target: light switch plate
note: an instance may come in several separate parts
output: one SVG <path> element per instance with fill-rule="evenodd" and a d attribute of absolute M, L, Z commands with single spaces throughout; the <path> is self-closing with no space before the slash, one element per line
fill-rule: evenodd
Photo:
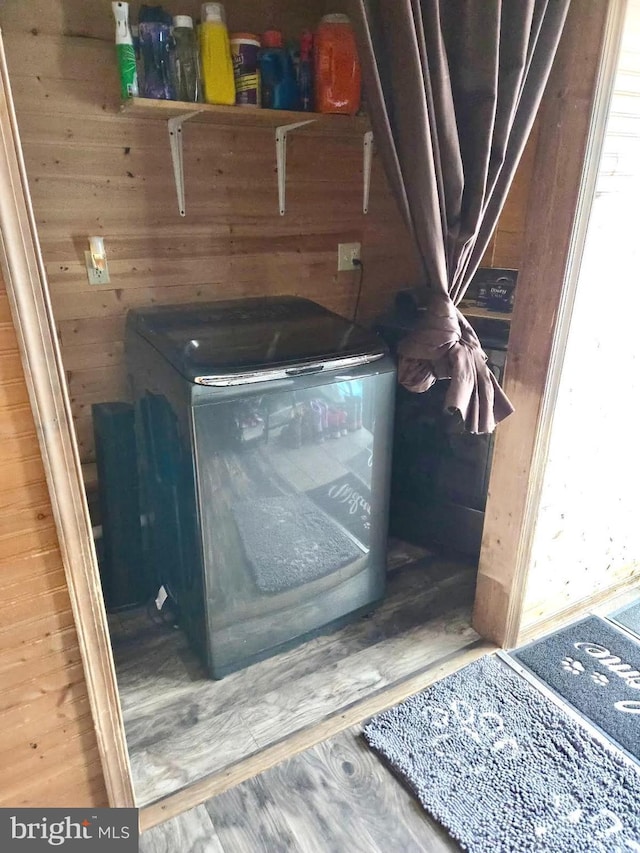
<path fill-rule="evenodd" d="M 353 262 L 355 260 L 360 260 L 361 252 L 361 243 L 346 243 L 338 244 L 338 271 L 346 271 L 355 269 L 356 267 Z"/>
<path fill-rule="evenodd" d="M 101 285 L 110 283 L 110 278 L 107 264 L 105 263 L 105 270 L 96 270 L 91 261 L 91 254 L 89 251 L 85 251 L 85 260 L 89 285 Z"/>

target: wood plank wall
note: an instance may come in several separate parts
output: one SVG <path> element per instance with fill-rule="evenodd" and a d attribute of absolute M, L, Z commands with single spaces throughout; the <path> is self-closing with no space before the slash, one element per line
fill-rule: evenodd
<path fill-rule="evenodd" d="M 4 283 L 0 275 L 0 505 L 0 682 L 3 686 L 0 701 L 0 807 L 106 805 L 106 794 L 74 623 L 41 456 Z"/>
<path fill-rule="evenodd" d="M 362 140 L 292 136 L 288 146 L 287 216 L 278 216 L 273 133 L 267 130 L 219 130 L 210 126 L 184 125 L 187 218 L 178 216 L 166 127 L 162 121 L 143 121 L 119 115 L 110 3 L 99 0 L 6 0 L 0 14 L 23 146 L 83 462 L 93 461 L 91 403 L 127 398 L 122 332 L 127 309 L 134 306 L 287 292 L 307 296 L 347 316 L 355 309 L 357 273 L 336 273 L 337 243 L 361 241 L 364 272 L 361 318 L 366 321 L 389 305 L 394 291 L 419 281 L 417 261 L 376 157 L 374 162 L 370 214 L 362 215 Z M 275 23 L 291 36 L 316 23 L 326 4 L 317 0 L 302 3 L 237 0 L 228 7 L 230 29 L 262 30 Z M 533 159 L 531 145 L 484 263 L 517 268 L 520 264 L 523 226 Z M 88 286 L 83 262 L 88 235 L 104 236 L 112 283 L 99 288 Z M 164 8 L 198 15 L 199 3 L 171 1 Z"/>

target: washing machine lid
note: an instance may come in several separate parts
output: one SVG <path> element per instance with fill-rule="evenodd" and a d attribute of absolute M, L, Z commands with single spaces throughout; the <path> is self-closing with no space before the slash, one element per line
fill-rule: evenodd
<path fill-rule="evenodd" d="M 259 298 L 133 310 L 128 314 L 128 325 L 158 350 L 186 378 L 193 382 L 208 385 L 242 384 L 335 369 L 344 369 L 381 358 L 387 352 L 384 343 L 375 335 L 309 300 L 297 297 L 266 297 Z"/>

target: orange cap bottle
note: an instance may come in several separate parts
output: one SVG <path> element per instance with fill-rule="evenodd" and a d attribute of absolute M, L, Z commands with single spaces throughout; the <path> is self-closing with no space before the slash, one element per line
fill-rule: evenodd
<path fill-rule="evenodd" d="M 338 113 L 355 115 L 359 109 L 361 93 L 361 72 L 353 30 L 347 16 L 340 14 L 329 14 L 322 18 L 315 35 L 314 46 L 315 111 L 322 113 Z"/>

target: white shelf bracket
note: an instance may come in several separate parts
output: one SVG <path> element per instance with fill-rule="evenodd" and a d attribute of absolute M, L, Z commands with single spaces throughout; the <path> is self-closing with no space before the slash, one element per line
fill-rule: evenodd
<path fill-rule="evenodd" d="M 200 111 L 196 111 L 184 115 L 175 117 L 168 120 L 168 129 L 171 153 L 178 204 L 178 208 L 180 216 L 186 216 L 185 202 L 182 130 L 183 122 L 198 115 Z"/>
<path fill-rule="evenodd" d="M 368 131 L 364 133 L 363 146 L 363 213 L 367 215 L 369 205 L 370 185 L 373 150 L 373 131 Z"/>
<path fill-rule="evenodd" d="M 287 134 L 294 130 L 314 122 L 315 118 L 304 121 L 276 127 L 275 137 L 276 145 L 276 156 L 278 187 L 279 209 L 280 215 L 284 215 L 286 206 L 286 154 Z"/>

